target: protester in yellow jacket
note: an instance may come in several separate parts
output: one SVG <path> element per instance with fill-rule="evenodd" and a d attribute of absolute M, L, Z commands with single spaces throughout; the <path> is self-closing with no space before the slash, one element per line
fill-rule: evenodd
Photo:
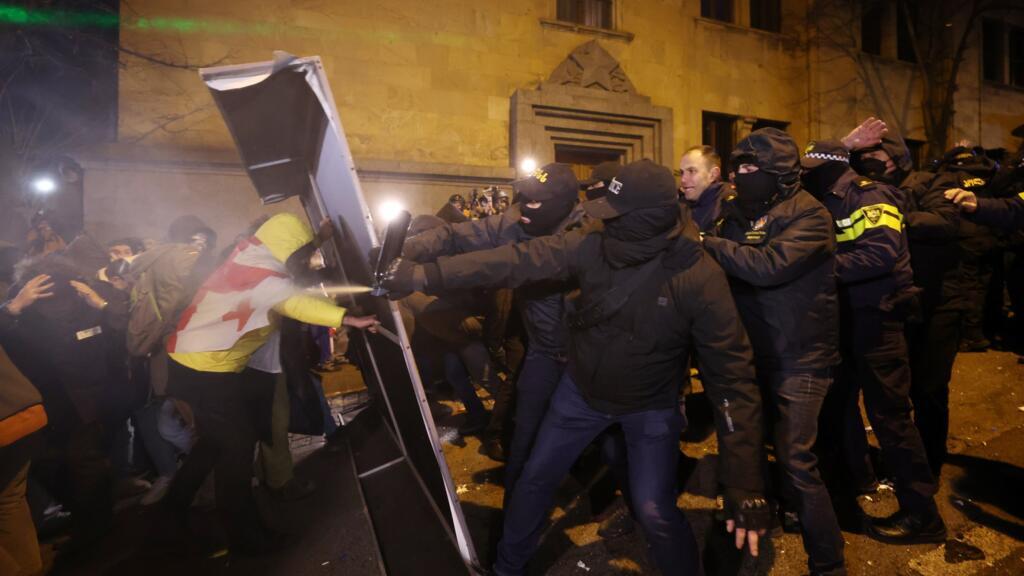
<path fill-rule="evenodd" d="M 215 471 L 217 506 L 223 520 L 232 554 L 260 554 L 276 549 L 285 539 L 265 525 L 257 511 L 251 491 L 253 449 L 262 428 L 269 428 L 270 406 L 274 388 L 257 384 L 262 380 L 247 378 L 246 365 L 251 355 L 264 344 L 276 327 L 273 317 L 278 314 L 311 324 L 333 327 L 375 328 L 375 317 L 355 317 L 329 299 L 307 293 L 302 285 L 311 272 L 310 260 L 317 248 L 317 239 L 308 224 L 296 215 L 284 213 L 269 218 L 251 237 L 239 243 L 230 257 L 205 281 L 183 313 L 166 346 L 170 357 L 168 394 L 189 404 L 194 414 L 199 440 L 175 478 L 162 504 L 171 515 L 170 528 L 183 532 L 192 499 L 208 473 Z"/>

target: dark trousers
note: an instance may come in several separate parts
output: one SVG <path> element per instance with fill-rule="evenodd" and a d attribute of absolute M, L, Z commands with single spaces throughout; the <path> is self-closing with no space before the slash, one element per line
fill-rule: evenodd
<path fill-rule="evenodd" d="M 632 503 L 662 574 L 698 574 L 701 567 L 696 540 L 688 522 L 676 505 L 676 473 L 679 450 L 679 435 L 686 421 L 676 407 L 618 415 L 607 414 L 594 410 L 586 402 L 567 372 L 562 377 L 537 436 L 532 452 L 506 508 L 503 537 L 498 547 L 498 558 L 494 568 L 495 573 L 502 576 L 523 574 L 527 563 L 537 548 L 557 488 L 577 457 L 603 430 L 616 423 L 622 426 L 626 442 Z"/>
<path fill-rule="evenodd" d="M 841 413 L 828 415 L 829 419 L 841 426 L 863 428 L 858 409 L 854 418 L 853 411 L 856 407 L 856 393 L 849 394 L 859 386 L 863 390 L 865 409 L 880 446 L 883 463 L 895 481 L 895 490 L 901 509 L 919 513 L 930 513 L 935 510 L 934 495 L 937 490 L 937 483 L 929 465 L 921 437 L 912 419 L 910 394 L 911 378 L 903 319 L 872 309 L 860 309 L 843 317 L 843 365 L 840 371 Z M 846 462 L 867 461 L 866 444 L 864 453 L 854 453 L 861 448 L 858 442 L 842 446 L 848 453 Z"/>
<path fill-rule="evenodd" d="M 451 385 L 457 396 L 466 409 L 469 420 L 476 422 L 486 418 L 487 412 L 476 392 L 475 387 L 459 355 L 453 352 L 448 352 L 443 355 L 445 380 Z"/>
<path fill-rule="evenodd" d="M 783 472 L 783 487 L 786 501 L 792 505 L 799 516 L 804 547 L 808 554 L 808 567 L 811 574 L 844 574 L 844 542 L 829 494 L 818 471 L 817 458 L 812 450 L 817 437 L 819 415 L 833 379 L 831 369 L 812 372 L 775 371 L 759 374 L 764 398 L 772 400 L 770 410 L 776 459 Z"/>
<path fill-rule="evenodd" d="M 911 396 L 913 402 L 915 423 L 921 436 L 933 475 L 938 478 L 947 455 L 947 443 L 949 428 L 949 384 L 960 340 L 961 312 L 955 311 L 936 311 L 924 317 L 922 323 L 908 324 L 907 329 L 907 339 L 909 350 L 912 381 Z"/>
<path fill-rule="evenodd" d="M 197 372 L 170 360 L 169 395 L 189 403 L 195 416 L 198 440 L 175 476 L 164 502 L 183 525 L 189 507 L 204 480 L 211 472 L 215 472 L 215 491 L 217 508 L 231 546 L 251 547 L 259 545 L 264 534 L 263 527 L 251 489 L 254 449 L 258 436 L 249 394 L 241 373 Z"/>
<path fill-rule="evenodd" d="M 109 448 L 104 441 L 104 428 L 100 422 L 82 424 L 75 421 L 65 435 L 48 438 L 46 453 L 32 460 L 31 476 L 57 499 L 66 505 L 72 512 L 72 532 L 75 545 L 87 545 L 102 538 L 110 529 L 113 516 L 113 472 L 109 455 Z"/>
<path fill-rule="evenodd" d="M 542 422 L 549 408 L 549 403 L 565 371 L 565 360 L 537 352 L 529 351 L 524 361 L 522 370 L 516 384 L 515 425 L 504 472 L 505 504 L 506 510 L 511 495 L 530 454 Z"/>

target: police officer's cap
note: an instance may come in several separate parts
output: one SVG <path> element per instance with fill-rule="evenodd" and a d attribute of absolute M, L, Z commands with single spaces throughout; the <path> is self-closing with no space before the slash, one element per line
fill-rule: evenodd
<path fill-rule="evenodd" d="M 811 141 L 805 148 L 800 162 L 802 167 L 806 169 L 812 169 L 822 165 L 828 162 L 841 162 L 845 164 L 850 164 L 850 154 L 848 150 L 841 142 L 833 140 L 824 140 L 820 141 Z"/>

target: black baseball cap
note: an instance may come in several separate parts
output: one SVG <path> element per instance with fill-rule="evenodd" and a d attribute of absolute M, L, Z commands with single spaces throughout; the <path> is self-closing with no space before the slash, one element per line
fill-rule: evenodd
<path fill-rule="evenodd" d="M 841 162 L 846 164 L 850 164 L 850 155 L 849 151 L 841 142 L 834 140 L 810 141 L 805 148 L 800 161 L 801 166 L 806 169 L 812 169 L 828 162 Z"/>
<path fill-rule="evenodd" d="M 549 163 L 537 169 L 529 176 L 512 183 L 516 193 L 528 202 L 540 202 L 560 200 L 575 201 L 578 195 L 579 183 L 573 171 L 568 165 L 559 163 Z"/>
<path fill-rule="evenodd" d="M 594 187 L 607 186 L 611 179 L 618 175 L 623 166 L 619 161 L 606 161 L 593 166 L 589 179 L 580 182 L 580 188 L 585 191 Z"/>
<path fill-rule="evenodd" d="M 619 173 L 609 181 L 606 196 L 585 202 L 582 207 L 592 217 L 604 220 L 617 217 L 636 209 L 673 205 L 677 202 L 677 186 L 671 170 L 648 159 L 643 159 L 623 166 Z"/>

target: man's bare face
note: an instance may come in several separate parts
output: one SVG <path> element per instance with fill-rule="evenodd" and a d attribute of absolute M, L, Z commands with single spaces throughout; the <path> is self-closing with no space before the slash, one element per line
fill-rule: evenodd
<path fill-rule="evenodd" d="M 109 247 L 109 251 L 108 251 L 111 261 L 122 259 L 130 259 L 133 255 L 132 250 L 129 246 L 118 244 Z"/>
<path fill-rule="evenodd" d="M 862 153 L 861 158 L 873 158 L 885 162 L 886 169 L 884 174 L 888 175 L 892 174 L 896 169 L 896 165 L 890 155 L 885 150 L 879 149 L 878 149 Z"/>
<path fill-rule="evenodd" d="M 707 162 L 699 151 L 695 150 L 683 156 L 680 162 L 680 189 L 687 201 L 696 202 L 707 188 L 711 184 L 720 178 L 720 167 L 709 167 Z"/>

